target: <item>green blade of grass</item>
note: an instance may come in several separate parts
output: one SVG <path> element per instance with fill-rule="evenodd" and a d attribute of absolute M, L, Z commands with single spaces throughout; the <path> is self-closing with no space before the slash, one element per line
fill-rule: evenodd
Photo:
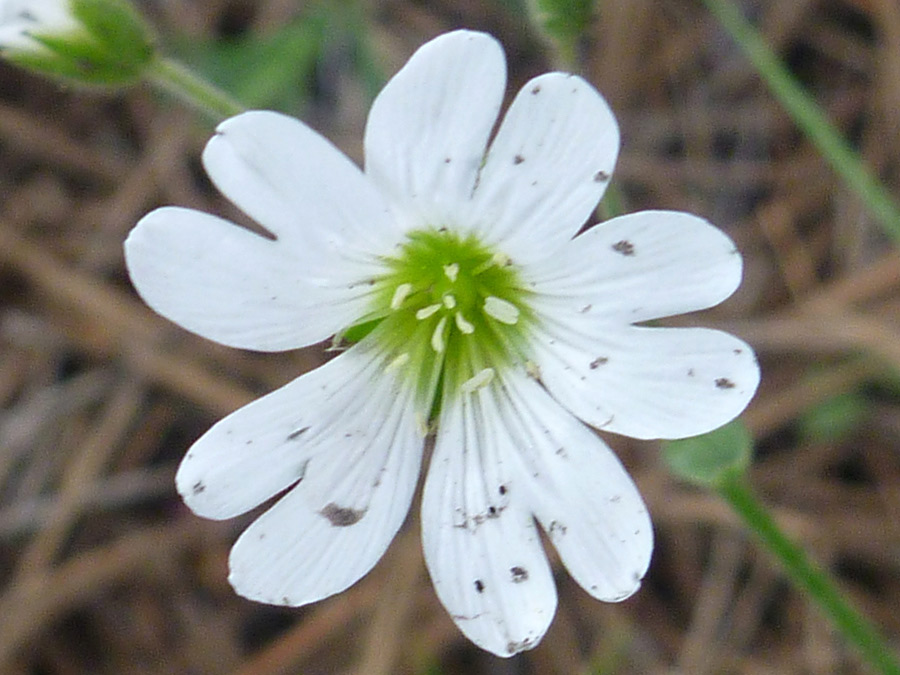
<path fill-rule="evenodd" d="M 867 209 L 878 221 L 887 235 L 900 245 L 900 210 L 893 198 L 867 167 L 853 148 L 834 127 L 820 107 L 795 79 L 757 31 L 731 0 L 704 0 L 705 4 L 743 51 L 774 95 L 835 171 L 862 200 Z"/>

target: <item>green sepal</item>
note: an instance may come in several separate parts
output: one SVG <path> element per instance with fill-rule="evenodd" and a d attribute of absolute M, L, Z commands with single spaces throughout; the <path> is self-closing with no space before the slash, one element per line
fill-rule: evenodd
<path fill-rule="evenodd" d="M 588 29 L 595 16 L 595 10 L 596 0 L 531 0 L 530 5 L 533 18 L 535 22 L 544 33 L 551 38 L 565 51 L 571 51 L 578 40 Z"/>
<path fill-rule="evenodd" d="M 351 344 L 355 344 L 359 342 L 371 333 L 381 322 L 384 318 L 380 318 L 355 324 L 351 326 L 339 334 L 340 341 Z"/>
<path fill-rule="evenodd" d="M 739 419 L 704 435 L 663 442 L 663 458 L 670 471 L 681 479 L 702 486 L 715 488 L 734 478 L 745 473 L 751 461 L 753 448 L 753 440 L 745 425 Z"/>
<path fill-rule="evenodd" d="M 40 51 L 22 51 L 10 53 L 8 57 L 10 61 L 37 72 L 71 82 L 96 86 L 114 87 L 134 83 L 140 76 L 140 71 L 130 67 L 125 67 L 116 59 L 111 59 L 107 53 L 85 36 L 79 34 L 64 36 L 35 35 L 30 38 L 47 49 Z"/>
<path fill-rule="evenodd" d="M 123 68 L 139 72 L 150 60 L 154 53 L 154 41 L 150 29 L 128 0 L 70 0 L 73 14 L 84 27 L 98 47 L 104 50 L 109 61 L 117 61 Z"/>
<path fill-rule="evenodd" d="M 126 0 L 70 0 L 69 8 L 76 25 L 64 31 L 42 31 L 40 26 L 27 35 L 36 45 L 34 49 L 21 48 L 4 50 L 4 57 L 22 67 L 72 83 L 106 87 L 119 87 L 133 84 L 140 80 L 155 53 L 151 31 Z"/>

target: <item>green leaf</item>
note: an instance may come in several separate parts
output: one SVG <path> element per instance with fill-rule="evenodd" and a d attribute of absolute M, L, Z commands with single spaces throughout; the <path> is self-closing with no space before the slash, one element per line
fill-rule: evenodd
<path fill-rule="evenodd" d="M 852 191 L 860 198 L 888 236 L 894 239 L 895 245 L 900 245 L 900 208 L 891 193 L 861 159 L 858 153 L 833 125 L 823 110 L 813 98 L 798 82 L 756 29 L 743 15 L 740 7 L 731 0 L 702 0 L 744 52 L 772 93 L 819 152 Z"/>
<path fill-rule="evenodd" d="M 749 432 L 740 420 L 736 420 L 705 435 L 665 442 L 663 446 L 663 459 L 672 473 L 689 482 L 705 486 L 718 486 L 728 479 L 744 473 L 749 465 L 752 455 L 753 440 Z"/>
<path fill-rule="evenodd" d="M 536 7 L 536 18 L 548 34 L 555 38 L 565 41 L 570 41 L 576 39 L 586 31 L 593 18 L 595 6 L 595 0 L 533 0 Z"/>
<path fill-rule="evenodd" d="M 561 54 L 567 62 L 574 63 L 577 41 L 588 29 L 594 18 L 596 0 L 531 0 L 530 5 L 532 19 L 541 31 L 555 43 Z"/>
<path fill-rule="evenodd" d="M 324 40 L 324 24 L 320 17 L 314 15 L 296 21 L 267 36 L 249 36 L 227 42 L 217 41 L 190 45 L 188 49 L 183 49 L 184 59 L 192 64 L 220 86 L 250 107 L 266 107 L 285 110 L 296 108 L 308 95 Z"/>
<path fill-rule="evenodd" d="M 857 392 L 847 392 L 826 400 L 803 413 L 798 420 L 800 435 L 806 442 L 833 442 L 842 440 L 858 428 L 868 414 L 869 405 L 866 399 Z"/>

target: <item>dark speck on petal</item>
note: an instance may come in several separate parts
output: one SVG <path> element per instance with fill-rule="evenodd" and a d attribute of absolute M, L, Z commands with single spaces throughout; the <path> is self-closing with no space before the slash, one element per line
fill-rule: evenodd
<path fill-rule="evenodd" d="M 519 641 L 510 641 L 507 645 L 507 650 L 510 655 L 516 654 L 528 648 L 531 643 L 530 639 L 526 638 L 526 639 Z"/>
<path fill-rule="evenodd" d="M 360 521 L 365 514 L 365 510 L 359 510 L 347 507 L 342 507 L 332 502 L 325 506 L 319 513 L 324 517 L 335 527 L 346 527 L 351 526 Z"/>
<path fill-rule="evenodd" d="M 624 256 L 629 257 L 635 255 L 635 248 L 632 242 L 625 240 L 623 240 L 616 243 L 611 247 L 615 252 L 619 253 Z"/>
<path fill-rule="evenodd" d="M 290 440 L 295 440 L 311 428 L 307 426 L 292 432 L 287 436 L 287 440 L 292 441 Z"/>

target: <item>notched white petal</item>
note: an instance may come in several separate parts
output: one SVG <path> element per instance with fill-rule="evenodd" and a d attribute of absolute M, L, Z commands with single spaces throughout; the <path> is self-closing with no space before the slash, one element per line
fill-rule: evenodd
<path fill-rule="evenodd" d="M 377 361 L 361 358 L 360 351 L 351 349 L 320 367 L 223 418 L 196 441 L 186 454 L 176 474 L 176 486 L 188 506 L 199 515 L 217 520 L 230 518 L 252 509 L 291 485 L 303 480 L 313 458 L 332 447 L 336 438 L 348 432 L 343 415 L 359 407 L 369 394 L 371 379 L 380 375 Z"/>
<path fill-rule="evenodd" d="M 358 389 L 352 399 L 329 400 L 317 411 L 325 426 L 313 426 L 302 438 L 321 430 L 317 440 L 311 437 L 307 444 L 319 444 L 310 453 L 302 480 L 246 530 L 237 541 L 230 556 L 230 581 L 240 595 L 267 603 L 297 606 L 318 600 L 346 589 L 374 566 L 405 519 L 417 480 L 423 442 L 411 391 L 397 387 L 398 380 L 382 371 L 380 361 L 373 361 L 372 370 L 360 373 L 366 385 Z M 338 358 L 349 356 L 360 344 Z"/>
<path fill-rule="evenodd" d="M 506 379 L 508 397 L 501 400 L 501 418 L 517 449 L 524 469 L 521 489 L 528 494 L 528 501 L 573 578 L 594 597 L 606 601 L 621 601 L 637 591 L 649 564 L 653 543 L 652 526 L 645 506 L 631 478 L 610 449 L 592 432 L 553 401 L 537 383 L 523 375 L 516 375 Z"/>
<path fill-rule="evenodd" d="M 388 212 L 388 204 L 359 168 L 330 142 L 299 120 L 271 111 L 250 111 L 223 121 L 203 151 L 203 163 L 212 180 L 225 196 L 249 216 L 293 247 L 298 263 L 326 272 L 337 270 L 348 260 L 363 262 L 393 246 L 402 232 Z"/>
<path fill-rule="evenodd" d="M 531 512 L 516 487 L 514 449 L 508 437 L 495 426 L 496 412 L 492 396 L 445 398 L 436 445 L 423 496 L 422 529 L 426 562 L 439 597 L 462 632 L 481 647 L 504 658 L 537 645 L 550 624 L 557 604 L 554 583 Z"/>
<path fill-rule="evenodd" d="M 700 328 L 652 328 L 598 324 L 595 332 L 571 322 L 554 328 L 548 323 L 536 328 L 535 359 L 540 368 L 542 382 L 555 399 L 579 418 L 600 429 L 641 439 L 682 438 L 702 434 L 722 426 L 740 414 L 752 399 L 760 380 L 760 371 L 752 348 L 738 338 L 719 331 Z"/>
<path fill-rule="evenodd" d="M 542 261 L 528 268 L 529 283 L 547 299 L 552 301 L 552 309 L 563 314 L 584 314 L 583 321 L 612 319 L 632 323 L 708 308 L 722 302 L 736 290 L 741 281 L 742 259 L 733 241 L 720 230 L 701 218 L 687 213 L 667 211 L 645 211 L 615 218 L 597 225 L 566 244 L 559 257 L 567 262 L 561 266 L 556 259 Z"/>
<path fill-rule="evenodd" d="M 456 31 L 441 36 L 422 46 L 389 82 L 377 97 L 369 114 L 365 136 L 366 173 L 395 202 L 407 225 L 417 227 L 455 221 L 462 205 L 469 199 L 483 158 L 488 138 L 495 123 L 505 89 L 505 58 L 499 43 L 490 35 L 468 31 Z"/>
<path fill-rule="evenodd" d="M 333 287 L 312 283 L 290 249 L 281 243 L 265 238 L 217 217 L 189 209 L 166 207 L 150 212 L 132 230 L 125 243 L 125 258 L 129 274 L 139 294 L 152 309 L 188 330 L 225 345 L 262 351 L 280 351 L 304 346 L 326 339 L 364 313 L 370 287 L 365 285 L 353 289 L 336 283 Z"/>
<path fill-rule="evenodd" d="M 548 73 L 532 80 L 519 92 L 506 114 L 488 153 L 472 202 L 471 217 L 487 240 L 521 264 L 551 257 L 558 261 L 558 249 L 578 231 L 590 216 L 603 194 L 616 161 L 619 145 L 618 125 L 606 101 L 591 85 L 579 77 L 560 73 Z"/>

